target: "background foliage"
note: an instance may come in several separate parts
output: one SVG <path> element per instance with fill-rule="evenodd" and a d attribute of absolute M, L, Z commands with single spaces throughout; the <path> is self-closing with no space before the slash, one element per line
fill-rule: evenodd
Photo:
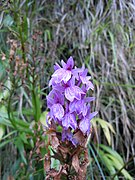
<path fill-rule="evenodd" d="M 66 60 L 71 54 L 75 60 L 76 65 L 80 66 L 84 63 L 92 77 L 95 87 L 96 102 L 92 105 L 99 113 L 99 117 L 92 120 L 93 131 L 90 142 L 88 144 L 90 159 L 90 166 L 88 170 L 88 179 L 110 178 L 115 179 L 122 177 L 126 179 L 132 179 L 135 170 L 134 166 L 135 144 L 135 82 L 135 36 L 134 32 L 135 20 L 135 0 L 124 0 L 98 0 L 70 1 L 58 0 L 54 1 L 48 0 L 8 0 L 0 2 L 0 80 L 1 84 L 0 89 L 0 172 L 2 179 L 7 179 L 11 177 L 17 179 L 43 179 L 45 176 L 44 163 L 44 156 L 48 150 L 45 147 L 48 138 L 44 136 L 44 131 L 39 122 L 45 123 L 46 110 L 46 95 L 49 91 L 48 82 L 53 70 L 53 63 L 58 62 L 62 59 Z M 52 159 L 52 167 L 58 167 L 58 162 Z"/>

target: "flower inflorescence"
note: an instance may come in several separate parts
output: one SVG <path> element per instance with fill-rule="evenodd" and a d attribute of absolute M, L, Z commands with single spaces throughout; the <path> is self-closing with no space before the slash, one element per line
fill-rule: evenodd
<path fill-rule="evenodd" d="M 92 90 L 95 88 L 90 80 L 91 76 L 87 76 L 88 70 L 83 66 L 80 68 L 74 67 L 74 61 L 72 57 L 71 57 L 67 60 L 67 64 L 63 61 L 61 61 L 62 67 L 57 64 L 54 67 L 55 72 L 52 75 L 51 79 L 48 86 L 52 86 L 52 90 L 51 91 L 47 97 L 47 105 L 50 110 L 47 116 L 47 123 L 49 127 L 53 127 L 60 126 L 62 127 L 62 141 L 66 140 L 71 141 L 73 145 L 74 145 L 78 144 L 77 139 L 73 138 L 73 134 L 79 130 L 80 131 L 81 131 L 84 136 L 89 136 L 90 132 L 91 125 L 90 120 L 98 113 L 96 112 L 91 113 L 91 111 L 90 102 L 94 100 L 96 98 L 92 97 L 87 97 L 87 93 L 90 89 Z"/>

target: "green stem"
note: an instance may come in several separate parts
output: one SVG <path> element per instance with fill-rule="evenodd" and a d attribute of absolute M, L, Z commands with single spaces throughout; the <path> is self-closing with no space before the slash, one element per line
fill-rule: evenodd
<path fill-rule="evenodd" d="M 13 94 L 13 90 L 12 90 L 9 98 L 7 111 L 8 113 L 8 117 L 14 128 L 15 127 L 17 130 L 17 127 L 13 119 L 13 113 L 11 118 L 11 102 Z"/>

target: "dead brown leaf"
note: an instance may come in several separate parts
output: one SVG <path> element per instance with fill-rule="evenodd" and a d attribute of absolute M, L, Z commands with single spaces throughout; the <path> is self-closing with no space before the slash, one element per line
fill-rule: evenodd
<path fill-rule="evenodd" d="M 59 140 L 56 136 L 56 134 L 54 137 L 54 134 L 51 138 L 51 144 L 53 148 L 53 149 L 57 149 L 60 144 Z"/>
<path fill-rule="evenodd" d="M 87 140 L 86 136 L 85 138 L 83 134 L 80 130 L 76 132 L 73 136 L 74 140 L 75 138 L 76 140 L 79 144 L 80 146 L 85 147 L 86 145 Z"/>
<path fill-rule="evenodd" d="M 72 165 L 74 168 L 77 174 L 80 169 L 80 167 L 79 163 L 80 165 L 79 161 L 78 154 L 75 154 L 72 159 Z"/>
<path fill-rule="evenodd" d="M 44 165 L 44 169 L 46 172 L 50 171 L 51 163 L 51 159 L 49 154 L 46 154 L 45 156 Z"/>
<path fill-rule="evenodd" d="M 51 176 L 54 180 L 61 180 L 61 176 L 63 175 L 67 175 L 67 170 L 66 172 L 67 165 L 62 165 L 64 166 L 61 165 L 59 169 L 59 171 L 55 170 L 56 169 L 51 169 L 48 173 L 47 178 L 46 176 L 46 180 L 50 180 Z"/>

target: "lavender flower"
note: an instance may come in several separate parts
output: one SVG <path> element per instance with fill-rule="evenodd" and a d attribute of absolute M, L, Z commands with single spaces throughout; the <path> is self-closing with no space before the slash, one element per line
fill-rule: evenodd
<path fill-rule="evenodd" d="M 54 83 L 56 84 L 61 82 L 64 81 L 62 82 L 67 83 L 68 81 L 71 77 L 72 73 L 72 69 L 74 65 L 74 62 L 72 57 L 70 57 L 67 62 L 67 64 L 63 61 L 61 61 L 62 67 L 62 68 L 58 65 L 55 66 L 55 70 L 56 70 L 52 76 L 52 78 L 49 84 L 50 85 L 52 85 Z"/>
<path fill-rule="evenodd" d="M 54 67 L 55 72 L 52 75 L 49 85 L 53 87 L 51 91 L 47 97 L 47 105 L 50 110 L 47 117 L 47 121 L 49 126 L 51 126 L 55 124 L 57 128 L 57 124 L 58 125 L 62 127 L 62 132 L 61 136 L 63 141 L 67 140 L 72 142 L 73 145 L 76 145 L 77 142 L 75 138 L 73 138 L 75 132 L 79 131 L 83 134 L 88 136 L 90 132 L 91 125 L 90 120 L 98 113 L 96 112 L 91 113 L 90 110 L 90 102 L 94 100 L 96 98 L 92 97 L 87 97 L 87 93 L 90 89 L 92 90 L 95 88 L 90 80 L 91 76 L 87 76 L 88 70 L 83 66 L 80 68 L 74 67 L 74 62 L 72 57 L 71 57 L 67 60 L 67 64 L 63 61 L 61 61 L 62 67 L 57 64 Z"/>
<path fill-rule="evenodd" d="M 62 120 L 62 124 L 64 128 L 64 129 L 68 129 L 70 127 L 75 130 L 77 127 L 77 123 L 76 119 L 75 114 L 69 112 L 67 113 L 66 113 Z"/>

